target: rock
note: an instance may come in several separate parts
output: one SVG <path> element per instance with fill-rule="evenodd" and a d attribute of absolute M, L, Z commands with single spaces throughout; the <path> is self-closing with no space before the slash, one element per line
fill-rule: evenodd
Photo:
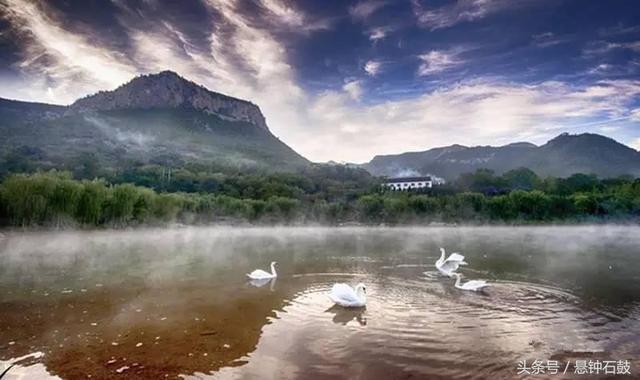
<path fill-rule="evenodd" d="M 94 111 L 105 111 L 121 109 L 179 108 L 190 108 L 216 115 L 224 119 L 247 122 L 255 125 L 263 129 L 268 130 L 265 119 L 258 106 L 250 102 L 210 91 L 204 87 L 183 78 L 171 71 L 165 71 L 155 74 L 143 75 L 136 78 L 112 91 L 102 91 L 90 96 L 78 100 L 69 107 L 67 113 L 84 113 Z"/>

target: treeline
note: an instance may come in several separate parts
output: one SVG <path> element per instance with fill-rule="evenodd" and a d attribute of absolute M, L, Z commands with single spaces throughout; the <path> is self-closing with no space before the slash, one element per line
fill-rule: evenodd
<path fill-rule="evenodd" d="M 99 226 L 103 225 L 117 227 L 145 224 L 160 224 L 169 222 L 200 223 L 220 221 L 274 222 L 289 223 L 293 221 L 300 209 L 299 200 L 277 196 L 272 196 L 265 200 L 253 199 L 241 199 L 218 194 L 176 193 L 159 193 L 151 189 L 129 184 L 110 185 L 103 180 L 75 180 L 66 172 L 49 172 L 26 175 L 13 175 L 4 180 L 0 188 L 0 204 L 2 211 L 1 219 L 7 224 L 18 226 Z"/>
<path fill-rule="evenodd" d="M 372 194 L 365 195 L 359 198 L 360 218 L 364 220 L 393 223 L 407 223 L 433 221 L 466 223 L 473 222 L 518 223 L 602 221 L 637 221 L 640 217 L 640 180 L 629 177 L 622 177 L 614 179 L 598 179 L 595 175 L 575 174 L 567 178 L 539 178 L 532 170 L 520 168 L 498 176 L 491 170 L 481 169 L 473 173 L 463 174 L 455 182 L 422 192 L 404 192 Z"/>
<path fill-rule="evenodd" d="M 344 223 L 387 224 L 419 224 L 432 222 L 479 223 L 575 222 L 604 220 L 635 221 L 640 217 L 640 180 L 625 177 L 602 180 L 590 175 L 578 174 L 565 179 L 539 178 L 529 169 L 518 169 L 497 177 L 493 172 L 482 170 L 462 176 L 454 183 L 421 192 L 382 191 L 378 180 L 355 169 L 337 165 L 325 165 L 301 174 L 206 174 L 153 172 L 157 169 L 121 173 L 108 179 L 74 179 L 72 173 L 52 171 L 27 174 L 8 175 L 0 184 L 0 224 L 22 226 L 86 227 L 104 226 L 117 227 L 178 222 L 187 224 L 212 223 L 290 224 L 299 223 L 339 224 Z M 147 186 L 119 182 L 127 180 Z M 159 180 L 149 179 L 158 174 Z"/>

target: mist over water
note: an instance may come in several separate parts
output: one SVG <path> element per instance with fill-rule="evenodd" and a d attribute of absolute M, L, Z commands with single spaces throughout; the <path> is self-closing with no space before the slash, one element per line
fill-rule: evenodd
<path fill-rule="evenodd" d="M 634 373 L 640 353 L 640 227 L 583 226 L 571 227 L 314 228 L 189 228 L 83 232 L 5 233 L 0 238 L 0 359 L 4 365 L 17 363 L 8 376 L 36 370 L 64 378 L 101 378 L 125 374 L 130 378 L 305 378 L 515 378 L 518 360 L 576 359 L 632 360 Z M 485 293 L 467 293 L 454 288 L 452 280 L 440 276 L 433 266 L 441 247 L 464 254 L 470 264 L 460 271 L 466 279 L 485 279 L 493 284 Z M 326 294 L 334 282 L 367 283 L 369 301 L 365 310 L 347 310 L 333 306 Z M 270 261 L 278 261 L 278 280 L 262 283 L 248 283 L 244 274 L 258 268 L 267 269 Z"/>

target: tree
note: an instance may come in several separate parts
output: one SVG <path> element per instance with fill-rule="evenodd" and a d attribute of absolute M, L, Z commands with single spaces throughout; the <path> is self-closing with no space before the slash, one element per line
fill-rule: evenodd
<path fill-rule="evenodd" d="M 519 168 L 506 172 L 502 177 L 507 187 L 508 187 L 512 190 L 531 190 L 538 187 L 540 183 L 540 179 L 538 177 L 535 172 L 527 168 Z"/>
<path fill-rule="evenodd" d="M 134 186 L 130 184 L 125 184 L 123 185 L 118 185 L 114 186 L 108 199 L 107 204 L 107 217 L 110 222 L 120 225 L 125 225 L 133 219 L 135 206 L 140 196 L 138 189 Z"/>
<path fill-rule="evenodd" d="M 103 210 L 107 199 L 107 191 L 105 183 L 102 180 L 84 181 L 78 200 L 78 206 L 76 209 L 76 219 L 82 223 L 96 226 L 102 223 L 104 218 Z"/>

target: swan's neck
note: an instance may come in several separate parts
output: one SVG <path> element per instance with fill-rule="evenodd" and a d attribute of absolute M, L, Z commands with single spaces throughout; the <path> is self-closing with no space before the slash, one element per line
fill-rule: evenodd
<path fill-rule="evenodd" d="M 271 265 L 271 274 L 274 276 L 278 275 L 276 274 L 275 265 L 273 262 Z"/>
<path fill-rule="evenodd" d="M 366 294 L 363 290 L 362 288 L 358 288 L 357 293 L 358 298 L 364 303 L 366 303 Z"/>
<path fill-rule="evenodd" d="M 460 282 L 461 282 L 461 278 L 460 276 L 456 276 L 456 280 L 455 285 L 457 287 L 461 285 Z"/>
<path fill-rule="evenodd" d="M 439 261 L 440 262 L 444 262 L 445 258 L 445 250 L 443 249 L 441 249 L 441 255 Z"/>

